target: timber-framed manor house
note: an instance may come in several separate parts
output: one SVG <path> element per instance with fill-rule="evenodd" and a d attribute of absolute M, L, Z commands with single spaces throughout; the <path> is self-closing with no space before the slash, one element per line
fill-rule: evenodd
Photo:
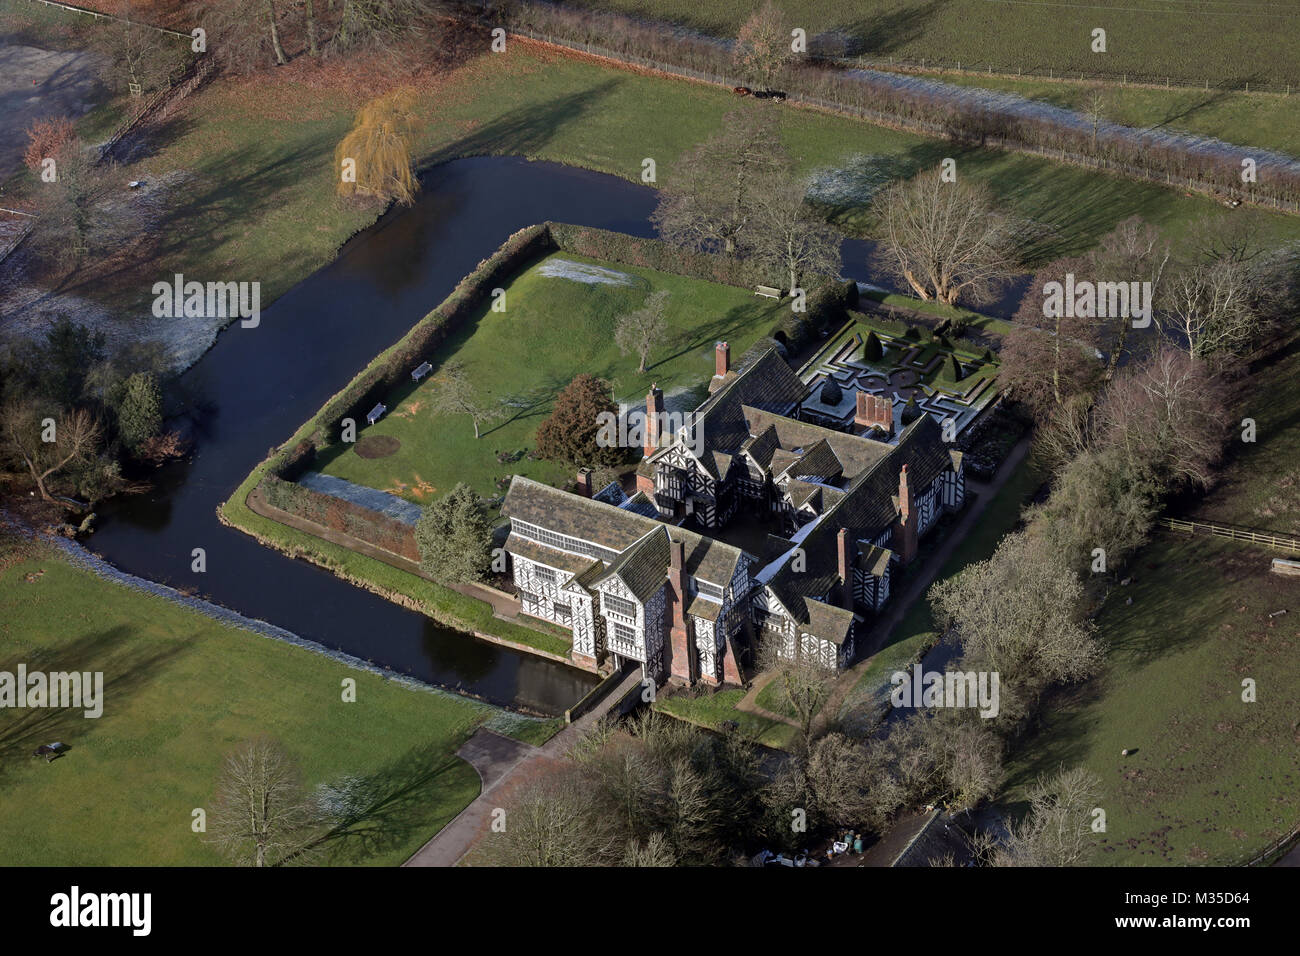
<path fill-rule="evenodd" d="M 811 391 L 769 340 L 746 353 L 733 369 L 728 343 L 717 343 L 709 396 L 676 434 L 663 434 L 663 392 L 654 386 L 647 398 L 644 454 L 631 498 L 615 482 L 595 492 L 588 473 L 580 473 L 578 494 L 515 476 L 501 509 L 511 524 L 505 547 L 524 612 L 572 629 L 574 658 L 585 664 L 638 662 L 656 682 L 741 683 L 743 661 L 760 640 L 775 639 L 786 656 L 811 655 L 830 668 L 846 668 L 855 658 L 855 632 L 887 602 L 894 572 L 916 557 L 919 541 L 945 512 L 960 510 L 966 498 L 962 454 L 943 441 L 940 424 L 926 412 L 906 424 L 894 418 L 898 397 L 858 391 L 855 417 L 847 432 L 804 421 L 800 412 Z M 724 542 L 733 525 L 758 518 L 780 531 L 749 550 Z"/>

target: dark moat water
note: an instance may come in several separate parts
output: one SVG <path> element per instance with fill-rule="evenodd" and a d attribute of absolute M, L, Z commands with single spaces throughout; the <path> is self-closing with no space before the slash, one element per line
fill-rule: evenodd
<path fill-rule="evenodd" d="M 439 625 L 308 564 L 288 558 L 219 523 L 215 511 L 270 449 L 282 442 L 375 355 L 393 343 L 449 293 L 456 283 L 520 227 L 547 220 L 572 222 L 641 235 L 654 234 L 648 218 L 655 204 L 655 191 L 606 175 L 510 157 L 462 159 L 433 169 L 424 178 L 424 193 L 413 207 L 394 212 L 348 243 L 337 258 L 264 310 L 258 328 L 229 327 L 214 346 L 178 383 L 184 404 L 179 415 L 195 445 L 191 460 L 166 468 L 152 493 L 108 502 L 89 545 L 125 571 L 180 587 L 193 587 L 209 599 L 314 640 L 428 682 L 462 690 L 499 703 L 558 713 L 581 697 L 594 682 L 589 675 L 568 667 L 494 645 Z M 845 276 L 866 281 L 869 242 L 845 241 Z M 190 572 L 191 550 L 205 548 L 207 569 L 201 576 Z"/>

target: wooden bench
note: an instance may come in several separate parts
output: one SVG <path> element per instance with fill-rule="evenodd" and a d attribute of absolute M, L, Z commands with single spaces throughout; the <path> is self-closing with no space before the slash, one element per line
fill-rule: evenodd
<path fill-rule="evenodd" d="M 372 425 L 385 413 L 387 409 L 385 405 L 381 403 L 375 406 L 367 415 L 367 423 Z"/>
<path fill-rule="evenodd" d="M 760 285 L 756 286 L 756 294 L 763 297 L 781 299 L 781 291 L 776 288 Z"/>
<path fill-rule="evenodd" d="M 411 372 L 411 376 L 412 380 L 418 382 L 430 372 L 432 368 L 431 364 L 427 362 L 424 362 Z"/>

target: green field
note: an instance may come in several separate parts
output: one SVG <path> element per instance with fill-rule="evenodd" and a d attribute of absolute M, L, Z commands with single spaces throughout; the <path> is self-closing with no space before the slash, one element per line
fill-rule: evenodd
<path fill-rule="evenodd" d="M 377 219 L 379 210 L 337 200 L 333 152 L 365 95 L 352 85 L 314 81 L 294 67 L 254 79 L 222 78 L 198 90 L 154 138 L 152 153 L 121 170 L 123 177 L 162 181 L 171 174 L 177 183 L 160 201 L 159 220 L 135 262 L 122 263 L 76 286 L 76 291 L 116 309 L 146 314 L 153 280 L 175 272 L 234 276 L 262 282 L 262 307 L 333 259 L 342 242 Z M 470 154 L 515 154 L 576 165 L 639 181 L 643 158 L 655 158 L 662 184 L 682 152 L 716 132 L 723 114 L 737 105 L 736 97 L 718 87 L 621 71 L 518 41 L 505 54 L 476 56 L 420 85 L 415 154 L 425 167 Z M 960 174 L 985 181 L 1019 213 L 1051 227 L 1052 236 L 1030 252 L 1035 263 L 1086 250 L 1123 218 L 1139 214 L 1177 238 L 1201 215 L 1258 218 L 1265 237 L 1300 238 L 1300 217 L 1283 217 L 1256 210 L 1226 210 L 1209 199 L 1185 197 L 1175 191 L 1029 157 L 980 150 L 956 151 L 950 144 L 835 116 L 786 107 L 781 114 L 782 140 L 803 173 L 831 172 L 845 179 L 842 202 L 829 212 L 849 231 L 869 235 L 873 224 L 864 210 L 880 178 L 911 175 L 955 154 Z M 863 165 L 873 172 L 858 183 L 852 170 Z"/>
<path fill-rule="evenodd" d="M 833 31 L 853 40 L 855 51 L 867 56 L 938 60 L 967 67 L 1011 70 L 1141 74 L 1194 82 L 1227 80 L 1300 85 L 1300 12 L 1294 5 L 1266 0 L 1169 0 L 1127 4 L 1106 0 L 861 0 L 848 5 L 840 0 L 775 0 L 793 26 L 803 27 L 810 37 Z M 702 4 L 691 0 L 565 0 L 565 5 L 617 10 L 649 18 L 669 20 L 729 38 L 763 0 L 715 0 Z M 1107 30 L 1107 52 L 1091 52 L 1091 30 L 1097 26 Z"/>
<path fill-rule="evenodd" d="M 1103 114 L 1104 120 L 1138 128 L 1179 130 L 1222 139 L 1230 143 L 1300 156 L 1300 110 L 1297 106 L 1300 85 L 1291 93 L 1228 92 L 1210 85 L 1208 89 L 1165 89 L 1108 83 L 1105 88 Z M 947 73 L 938 76 L 944 82 L 1004 91 L 1086 113 L 1095 83 Z"/>
<path fill-rule="evenodd" d="M 670 408 L 675 397 L 692 409 L 703 395 L 714 368 L 714 342 L 727 340 L 736 358 L 775 326 L 785 307 L 745 290 L 647 269 L 604 263 L 560 251 L 532 264 L 506 286 L 506 311 L 493 312 L 489 300 L 439 347 L 433 373 L 418 385 L 409 384 L 386 400 L 390 410 L 383 419 L 361 432 L 361 437 L 386 436 L 399 440 L 402 448 L 389 457 L 364 459 L 351 444 L 339 443 L 318 453 L 318 467 L 326 473 L 424 503 L 465 481 L 487 498 L 501 492 L 497 481 L 515 473 L 556 485 L 572 479 L 572 468 L 564 463 L 526 458 L 502 463 L 496 455 L 533 449 L 535 428 L 551 413 L 553 396 L 579 374 L 588 373 L 610 380 L 620 401 L 639 406 L 653 382 L 663 389 Z M 429 401 L 441 363 L 461 361 L 484 400 L 505 402 L 506 419 L 484 426 L 482 438 L 476 439 L 468 415 L 435 415 Z M 651 353 L 645 374 L 637 372 L 637 357 L 622 355 L 614 343 L 614 328 L 620 316 L 643 305 L 650 293 L 670 292 L 665 341 Z M 549 267 L 563 268 L 565 262 L 596 265 L 627 277 L 625 285 L 600 284 L 541 274 Z"/>
<path fill-rule="evenodd" d="M 1300 580 L 1269 573 L 1270 552 L 1236 543 L 1158 533 L 1127 568 L 1134 582 L 1113 592 L 1096 621 L 1108 651 L 1105 671 L 1086 685 L 1063 694 L 1043 711 L 1044 730 L 1023 744 L 1007 778 L 1005 800 L 1016 808 L 1036 775 L 1080 763 L 1100 776 L 1108 826 L 1091 861 L 1098 864 L 1131 865 L 1231 864 L 1246 861 L 1292 830 L 1300 817 L 1300 691 Z M 1292 534 L 1300 533 L 1299 467 L 1300 455 L 1300 359 L 1294 345 L 1286 356 L 1258 374 L 1242 413 L 1258 420 L 1258 443 L 1234 443 L 1234 460 L 1194 514 L 1203 519 Z M 1242 702 L 1242 680 L 1257 681 L 1257 703 Z M 1137 749 L 1129 758 L 1120 757 L 1124 748 Z"/>
<path fill-rule="evenodd" d="M 501 711 L 454 695 L 412 690 L 314 653 L 227 626 L 156 598 L 101 579 L 50 554 L 38 554 L 0 571 L 0 670 L 13 673 L 20 662 L 32 669 L 104 672 L 103 716 L 87 720 L 80 710 L 3 710 L 0 717 L 0 862 L 6 866 L 219 865 L 223 858 L 191 829 L 191 810 L 208 806 L 224 755 L 257 734 L 273 737 L 297 760 L 307 787 L 353 781 L 369 809 L 325 841 L 323 863 L 394 865 L 408 857 L 480 793 L 479 775 L 453 753 L 478 724 Z M 51 763 L 30 758 L 35 746 L 55 740 L 71 746 L 67 755 Z M 341 680 L 356 679 L 356 703 L 341 701 Z"/>
<path fill-rule="evenodd" d="M 781 749 L 790 747 L 799 731 L 796 727 L 758 715 L 739 710 L 736 706 L 747 692 L 743 687 L 703 693 L 698 696 L 680 693 L 659 699 L 653 705 L 653 709 L 697 725 L 716 730 L 727 721 L 735 721 L 740 733 L 765 746 Z"/>

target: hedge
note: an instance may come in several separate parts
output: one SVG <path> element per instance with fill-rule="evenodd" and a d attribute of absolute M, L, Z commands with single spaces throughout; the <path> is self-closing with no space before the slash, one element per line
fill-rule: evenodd
<path fill-rule="evenodd" d="M 282 511 L 346 534 L 389 552 L 416 562 L 420 561 L 413 526 L 397 519 L 349 501 L 267 474 L 257 487 L 267 503 Z"/>

